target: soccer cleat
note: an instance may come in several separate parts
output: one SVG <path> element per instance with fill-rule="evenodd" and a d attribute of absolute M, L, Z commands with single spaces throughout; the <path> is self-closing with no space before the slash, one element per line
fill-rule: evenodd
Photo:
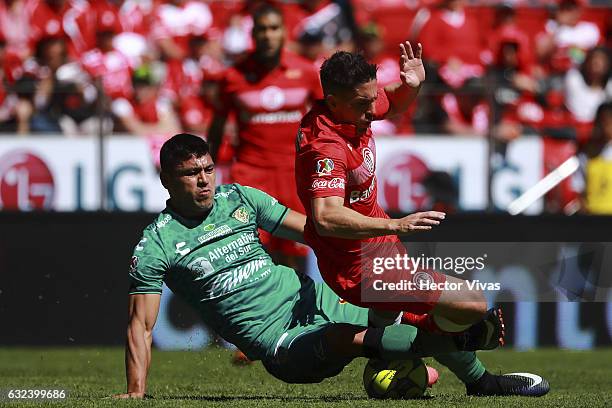
<path fill-rule="evenodd" d="M 466 384 L 466 391 L 468 396 L 528 396 L 537 397 L 542 396 L 548 393 L 550 389 L 548 381 L 537 375 L 529 373 L 513 373 L 502 375 L 494 375 L 485 371 L 482 377 L 474 383 Z"/>
<path fill-rule="evenodd" d="M 505 328 L 501 308 L 493 308 L 488 310 L 484 318 L 479 322 L 472 326 L 464 332 L 455 336 L 455 340 L 458 348 L 465 351 L 491 350 L 504 345 Z"/>

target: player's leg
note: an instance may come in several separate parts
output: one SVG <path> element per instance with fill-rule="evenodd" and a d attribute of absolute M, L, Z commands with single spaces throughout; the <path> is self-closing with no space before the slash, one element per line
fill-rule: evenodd
<path fill-rule="evenodd" d="M 358 357 L 378 358 L 389 361 L 416 358 L 431 357 L 441 353 L 453 353 L 459 351 L 478 351 L 483 343 L 480 332 L 475 334 L 468 331 L 452 336 L 426 332 L 413 326 L 401 324 L 378 328 L 358 326 L 344 323 L 335 323 L 329 327 L 325 334 L 325 342 L 327 349 L 331 352 L 341 356 L 353 358 Z M 491 345 L 489 349 L 495 348 L 497 344 Z"/>
<path fill-rule="evenodd" d="M 485 367 L 473 351 L 461 351 L 463 352 L 446 353 L 442 353 L 434 355 L 434 358 L 441 364 L 445 366 L 465 384 L 472 383 L 478 380 L 486 371 Z"/>
<path fill-rule="evenodd" d="M 447 332 L 459 332 L 482 320 L 487 312 L 487 302 L 483 292 L 475 289 L 469 289 L 464 280 L 451 276 L 446 276 L 446 281 L 450 284 L 448 287 L 459 288 L 451 290 L 443 290 L 435 305 L 429 313 L 433 316 L 433 320 L 440 329 Z"/>
<path fill-rule="evenodd" d="M 486 343 L 482 340 L 487 334 L 481 330 L 469 330 L 457 335 L 451 336 L 428 332 L 409 325 L 393 325 L 385 327 L 368 327 L 370 314 L 369 310 L 340 300 L 336 294 L 325 284 L 315 284 L 317 295 L 317 308 L 331 321 L 339 323 L 330 326 L 325 333 L 326 343 L 331 352 L 353 358 L 359 356 L 381 358 L 387 360 L 432 356 L 437 353 L 464 350 L 491 349 L 497 347 L 498 343 Z M 501 334 L 503 321 L 494 322 Z"/>
<path fill-rule="evenodd" d="M 422 269 L 415 270 L 408 268 L 396 260 L 404 259 L 408 256 L 406 248 L 396 237 L 391 237 L 387 242 L 374 244 L 372 248 L 363 248 L 364 254 L 362 261 L 362 279 L 360 287 L 353 288 L 346 298 L 355 304 L 381 310 L 409 312 L 416 317 L 411 324 L 428 323 L 428 329 L 440 332 L 452 333 L 464 331 L 472 325 L 482 320 L 487 312 L 487 303 L 483 291 L 471 287 L 464 280 L 432 270 Z M 429 314 L 429 321 L 421 322 L 416 316 Z"/>
<path fill-rule="evenodd" d="M 296 327 L 280 335 L 271 356 L 262 361 L 268 372 L 280 380 L 290 383 L 316 383 L 340 373 L 347 364 L 357 357 L 377 358 L 387 361 L 429 357 L 441 352 L 450 353 L 461 350 L 465 343 L 456 340 L 458 336 L 449 336 L 427 333 L 408 325 L 395 325 L 383 328 L 369 328 L 348 323 L 333 323 L 320 321 L 309 325 Z"/>
<path fill-rule="evenodd" d="M 468 351 L 473 345 L 482 343 L 482 339 L 467 339 L 467 333 L 451 336 L 428 333 L 408 325 L 395 325 L 384 328 L 368 328 L 347 324 L 333 324 L 325 333 L 325 345 L 328 352 L 352 358 L 358 356 L 380 359 L 388 361 L 428 357 L 433 356 L 437 361 L 446 366 L 465 384 L 468 395 L 512 395 L 541 396 L 549 391 L 549 384 L 539 376 L 531 374 L 495 375 L 489 373 L 473 351 Z"/>
<path fill-rule="evenodd" d="M 275 377 L 287 383 L 317 383 L 328 377 L 332 377 L 340 373 L 343 369 L 354 357 L 344 354 L 334 354 L 330 349 L 327 343 L 325 333 L 329 323 L 322 325 L 312 325 L 296 327 L 282 334 L 276 344 L 272 358 L 261 360 L 267 371 Z"/>
<path fill-rule="evenodd" d="M 424 289 L 418 289 L 420 284 L 414 278 L 412 274 L 393 278 L 392 282 L 410 281 L 415 283 L 417 290 L 412 289 L 380 291 L 370 290 L 376 286 L 366 284 L 366 290 L 356 287 L 346 294 L 349 301 L 363 307 L 368 307 L 380 313 L 387 312 L 403 312 L 402 321 L 428 331 L 439 333 L 456 333 L 464 331 L 474 325 L 488 319 L 497 320 L 498 316 L 488 316 L 498 311 L 487 311 L 486 299 L 481 291 L 469 288 L 465 281 L 433 271 L 420 271 L 417 275 L 428 282 L 434 282 Z"/>

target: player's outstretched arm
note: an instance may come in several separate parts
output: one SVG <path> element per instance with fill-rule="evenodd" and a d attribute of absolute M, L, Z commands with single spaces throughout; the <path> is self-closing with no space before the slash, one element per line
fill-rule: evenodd
<path fill-rule="evenodd" d="M 389 85 L 384 89 L 390 103 L 390 108 L 385 116 L 388 117 L 405 112 L 409 105 L 416 97 L 425 78 L 425 70 L 422 61 L 422 45 L 419 43 L 414 53 L 410 42 L 406 41 L 404 44 L 400 44 L 400 82 L 395 84 Z"/>
<path fill-rule="evenodd" d="M 367 217 L 351 209 L 344 206 L 344 198 L 335 196 L 320 198 L 314 198 L 312 202 L 313 220 L 318 233 L 323 236 L 329 236 L 348 239 L 360 239 L 387 235 L 408 234 L 416 232 L 429 230 L 434 226 L 439 224 L 445 217 L 444 213 L 432 211 L 417 213 L 398 219 L 391 219 Z"/>
<path fill-rule="evenodd" d="M 125 360 L 126 367 L 127 393 L 116 395 L 115 398 L 144 398 L 146 387 L 146 381 L 151 359 L 152 331 L 158 314 L 161 296 L 157 294 L 135 294 L 129 296 L 129 319 L 127 333 Z"/>
<path fill-rule="evenodd" d="M 273 235 L 286 239 L 302 243 L 305 243 L 303 236 L 304 228 L 306 221 L 305 215 L 298 212 L 289 209 L 287 214 L 283 221 L 276 230 Z"/>

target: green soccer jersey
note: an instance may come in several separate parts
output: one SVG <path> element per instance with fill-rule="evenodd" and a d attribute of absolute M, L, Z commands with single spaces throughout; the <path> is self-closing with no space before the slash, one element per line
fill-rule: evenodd
<path fill-rule="evenodd" d="M 176 294 L 197 310 L 205 322 L 227 340 L 235 344 L 252 359 L 262 359 L 279 336 L 291 323 L 292 315 L 300 297 L 301 283 L 296 273 L 291 269 L 274 264 L 259 240 L 258 227 L 273 233 L 283 221 L 288 209 L 271 196 L 257 189 L 233 184 L 219 186 L 216 190 L 213 208 L 204 221 L 187 220 L 168 208 L 161 212 L 154 222 L 145 228 L 142 238 L 135 248 L 129 273 L 130 281 L 130 294 L 161 294 L 163 281 Z"/>

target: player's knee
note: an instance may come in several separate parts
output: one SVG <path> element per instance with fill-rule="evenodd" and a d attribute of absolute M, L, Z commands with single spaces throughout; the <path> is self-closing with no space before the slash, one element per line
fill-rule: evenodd
<path fill-rule="evenodd" d="M 483 299 L 483 301 L 478 301 L 470 302 L 467 309 L 466 314 L 466 318 L 470 319 L 470 323 L 475 323 L 483 319 L 486 313 L 487 309 L 487 305 L 486 300 Z"/>
<path fill-rule="evenodd" d="M 460 311 L 459 315 L 463 321 L 459 323 L 472 324 L 478 322 L 484 317 L 487 311 L 487 302 L 483 292 L 481 291 L 470 291 L 464 302 L 459 302 L 458 307 Z"/>

